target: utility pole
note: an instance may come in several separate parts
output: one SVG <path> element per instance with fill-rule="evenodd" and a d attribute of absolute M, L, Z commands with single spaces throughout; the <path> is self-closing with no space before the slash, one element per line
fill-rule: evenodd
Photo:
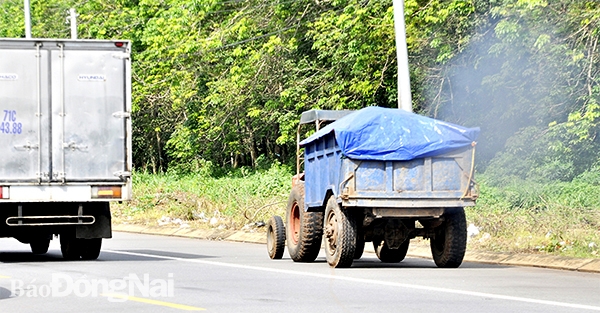
<path fill-rule="evenodd" d="M 78 38 L 77 29 L 77 17 L 76 10 L 73 8 L 72 7 L 69 11 L 70 15 L 69 16 L 70 25 L 71 33 L 71 39 L 76 39 Z"/>
<path fill-rule="evenodd" d="M 404 0 L 393 0 L 395 30 L 398 72 L 397 74 L 398 84 L 398 108 L 412 113 L 412 101 L 410 83 L 410 77 L 408 59 L 408 55 L 406 39 L 406 31 L 404 15 Z"/>
<path fill-rule="evenodd" d="M 30 1 L 28 0 L 24 0 L 24 6 L 25 26 L 25 30 L 26 38 L 31 38 L 31 22 L 30 5 Z"/>

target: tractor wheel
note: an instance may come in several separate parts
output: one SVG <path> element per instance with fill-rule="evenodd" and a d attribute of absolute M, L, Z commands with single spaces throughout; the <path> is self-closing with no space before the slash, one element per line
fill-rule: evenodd
<path fill-rule="evenodd" d="M 285 226 L 283 221 L 280 216 L 272 216 L 267 224 L 267 246 L 269 255 L 271 259 L 281 259 L 283 255 L 285 247 Z"/>
<path fill-rule="evenodd" d="M 304 209 L 304 183 L 298 183 L 293 187 L 287 203 L 286 218 L 286 238 L 288 251 L 293 261 L 298 262 L 311 262 L 315 260 L 319 253 L 321 244 L 323 229 L 323 212 L 306 212 Z"/>

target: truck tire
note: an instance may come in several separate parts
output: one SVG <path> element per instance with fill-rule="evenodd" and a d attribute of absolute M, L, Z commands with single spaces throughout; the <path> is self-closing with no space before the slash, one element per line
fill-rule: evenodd
<path fill-rule="evenodd" d="M 376 254 L 379 259 L 384 263 L 398 263 L 402 261 L 406 256 L 410 243 L 410 239 L 406 239 L 400 246 L 398 249 L 390 249 L 387 245 L 384 240 L 379 240 L 373 241 L 373 246 Z"/>
<path fill-rule="evenodd" d="M 331 267 L 338 268 L 351 267 L 354 258 L 356 249 L 357 228 L 356 223 L 348 210 L 342 209 L 333 196 L 328 199 L 325 212 L 325 228 L 324 232 L 325 240 L 325 249 L 327 262 Z"/>
<path fill-rule="evenodd" d="M 269 220 L 267 224 L 267 246 L 270 259 L 281 259 L 283 255 L 285 247 L 285 226 L 283 221 L 280 216 L 272 216 Z"/>
<path fill-rule="evenodd" d="M 286 238 L 288 251 L 293 261 L 298 262 L 311 262 L 315 260 L 319 253 L 321 244 L 323 229 L 323 212 L 308 212 L 304 211 L 304 183 L 298 183 L 292 188 L 290 196 L 288 200 L 286 214 Z"/>
<path fill-rule="evenodd" d="M 360 231 L 356 239 L 356 245 L 354 254 L 353 259 L 360 259 L 362 256 L 364 252 L 365 244 L 364 235 L 360 234 Z"/>
<path fill-rule="evenodd" d="M 61 233 L 60 238 L 61 250 L 63 257 L 68 260 L 77 260 L 81 259 L 86 260 L 93 260 L 97 259 L 100 253 L 101 249 L 102 242 L 102 238 L 83 239 L 75 238 L 74 236 L 62 235 Z"/>
<path fill-rule="evenodd" d="M 30 242 L 30 247 L 33 254 L 43 254 L 47 253 L 51 239 L 49 238 L 43 238 L 41 239 L 37 239 Z"/>
<path fill-rule="evenodd" d="M 61 252 L 64 259 L 71 260 L 76 260 L 80 259 L 80 254 L 79 241 L 73 236 L 65 235 L 61 234 L 60 237 Z"/>
<path fill-rule="evenodd" d="M 443 268 L 456 268 L 460 266 L 463 260 L 466 249 L 467 235 L 465 214 L 463 208 L 451 208 L 445 210 L 443 215 L 444 219 L 441 225 L 434 229 L 435 236 L 430 240 L 430 244 L 433 258 L 437 266 Z"/>
<path fill-rule="evenodd" d="M 90 239 L 76 239 L 79 241 L 80 255 L 83 260 L 96 260 L 99 256 L 101 249 L 102 242 L 102 238 L 94 238 Z"/>

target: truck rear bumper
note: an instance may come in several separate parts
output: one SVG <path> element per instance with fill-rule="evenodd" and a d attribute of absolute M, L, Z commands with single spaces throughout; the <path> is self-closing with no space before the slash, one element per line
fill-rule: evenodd
<path fill-rule="evenodd" d="M 0 203 L 35 202 L 90 202 L 123 201 L 131 199 L 131 183 L 124 184 L 114 183 L 91 184 L 45 185 L 12 185 L 4 186 L 0 183 L 2 190 Z M 115 188 L 114 192 L 108 188 Z"/>
<path fill-rule="evenodd" d="M 14 237 L 24 241 L 33 236 L 59 234 L 67 234 L 76 238 L 111 238 L 111 216 L 109 202 L 57 202 L 51 203 L 25 202 L 23 203 L 0 203 L 0 237 Z"/>
<path fill-rule="evenodd" d="M 347 198 L 342 200 L 342 205 L 345 207 L 355 207 L 378 208 L 385 208 L 388 210 L 396 209 L 401 210 L 404 208 L 436 208 L 459 207 L 475 206 L 475 201 L 467 198 L 463 199 L 442 199 L 438 198 L 426 199 L 428 198 L 416 199 L 380 198 L 381 199 L 373 198 L 366 199 L 362 198 Z"/>

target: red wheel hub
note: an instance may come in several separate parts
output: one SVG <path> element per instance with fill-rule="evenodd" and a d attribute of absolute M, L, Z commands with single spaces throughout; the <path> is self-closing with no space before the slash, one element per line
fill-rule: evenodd
<path fill-rule="evenodd" d="M 289 225 L 292 237 L 291 239 L 295 245 L 299 242 L 300 227 L 300 210 L 297 203 L 294 203 L 291 209 L 290 214 L 290 220 Z"/>

